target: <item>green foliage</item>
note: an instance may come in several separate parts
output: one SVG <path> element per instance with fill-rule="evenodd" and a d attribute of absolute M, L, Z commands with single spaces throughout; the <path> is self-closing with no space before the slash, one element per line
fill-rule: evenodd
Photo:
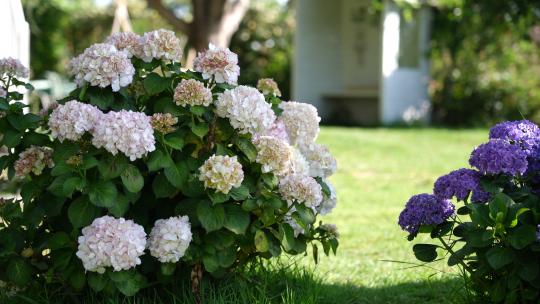
<path fill-rule="evenodd" d="M 486 125 L 503 120 L 519 119 L 523 116 L 535 121 L 540 121 L 540 75 L 537 71 L 540 67 L 540 29 L 537 22 L 540 6 L 538 1 L 514 1 L 466 0 L 460 1 L 435 1 L 431 38 L 431 73 L 432 79 L 430 87 L 434 111 L 433 117 L 437 122 L 452 125 Z"/>

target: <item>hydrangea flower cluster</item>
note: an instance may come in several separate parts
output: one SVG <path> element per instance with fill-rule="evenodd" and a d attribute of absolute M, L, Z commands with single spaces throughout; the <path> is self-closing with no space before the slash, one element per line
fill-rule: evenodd
<path fill-rule="evenodd" d="M 179 216 L 166 219 L 161 219 L 156 221 L 148 239 L 148 247 L 152 256 L 156 258 L 163 263 L 176 263 L 183 257 L 192 239 L 191 225 L 187 216 Z"/>
<path fill-rule="evenodd" d="M 133 32 L 119 32 L 113 34 L 106 39 L 105 43 L 113 45 L 119 50 L 126 50 L 128 58 L 132 58 L 133 56 L 137 57 L 141 57 L 142 52 L 142 48 L 141 37 Z"/>
<path fill-rule="evenodd" d="M 52 137 L 57 139 L 61 142 L 67 139 L 69 140 L 76 141 L 80 139 L 85 132 L 92 131 L 95 125 L 98 123 L 102 113 L 97 107 L 87 104 L 72 100 L 63 105 L 59 105 L 51 114 L 49 118 L 48 125 L 51 131 Z"/>
<path fill-rule="evenodd" d="M 151 124 L 153 129 L 163 134 L 166 134 L 174 132 L 177 129 L 173 126 L 178 123 L 178 118 L 169 113 L 156 113 L 152 115 L 151 120 Z"/>
<path fill-rule="evenodd" d="M 309 164 L 309 175 L 313 177 L 327 177 L 334 174 L 337 169 L 337 163 L 327 147 L 323 145 L 315 143 L 311 143 L 300 147 L 300 150 Z"/>
<path fill-rule="evenodd" d="M 291 173 L 300 174 L 309 176 L 309 164 L 302 153 L 301 153 L 299 149 L 292 147 L 292 157 L 290 163 L 290 167 L 288 172 Z"/>
<path fill-rule="evenodd" d="M 141 49 L 140 58 L 146 62 L 150 62 L 154 59 L 169 60 L 167 61 L 179 62 L 182 56 L 182 45 L 180 40 L 178 39 L 173 31 L 162 29 L 152 31 L 144 34 L 140 41 Z"/>
<path fill-rule="evenodd" d="M 279 186 L 279 191 L 282 197 L 287 201 L 289 205 L 296 203 L 304 204 L 308 207 L 317 207 L 321 203 L 323 198 L 321 186 L 317 182 L 316 180 L 311 177 L 301 174 L 289 174 L 280 179 Z"/>
<path fill-rule="evenodd" d="M 175 89 L 174 96 L 174 100 L 177 105 L 185 107 L 189 105 L 194 106 L 209 106 L 212 102 L 212 94 L 211 90 L 205 87 L 204 83 L 193 79 L 182 79 Z"/>
<path fill-rule="evenodd" d="M 399 224 L 402 229 L 412 234 L 416 233 L 421 225 L 436 225 L 440 224 L 454 214 L 454 206 L 450 200 L 440 199 L 433 195 L 429 194 L 421 194 L 411 197 L 410 199 L 406 204 L 405 208 L 399 216 Z"/>
<path fill-rule="evenodd" d="M 290 170 L 292 153 L 290 145 L 286 142 L 278 138 L 269 136 L 260 136 L 254 139 L 254 144 L 258 151 L 256 161 L 262 165 L 262 170 L 264 173 L 269 172 L 273 172 L 277 175 L 282 175 Z"/>
<path fill-rule="evenodd" d="M 477 168 L 483 174 L 507 174 L 515 176 L 526 172 L 528 163 L 527 160 L 527 153 L 518 146 L 514 145 L 503 139 L 491 139 L 490 141 L 479 146 L 473 151 L 469 160 L 470 165 Z"/>
<path fill-rule="evenodd" d="M 505 140 L 512 144 L 516 144 L 524 150 L 527 155 L 531 155 L 540 142 L 540 128 L 535 124 L 527 120 L 521 120 L 519 121 L 508 121 L 497 124 L 490 129 L 489 136 L 490 139 L 500 139 Z"/>
<path fill-rule="evenodd" d="M 116 112 L 109 112 L 102 115 L 99 122 L 95 127 L 92 134 L 93 134 L 92 144 L 98 148 L 104 148 L 112 154 L 115 155 L 120 151 L 130 158 L 132 161 L 142 157 L 148 153 L 155 150 L 155 141 L 150 117 L 143 113 L 123 110 Z"/>
<path fill-rule="evenodd" d="M 485 202 L 490 198 L 490 194 L 488 192 L 484 191 L 480 184 L 481 175 L 478 171 L 470 170 L 472 169 L 461 168 L 438 178 L 434 185 L 434 195 L 441 199 L 449 199 L 456 197 L 457 200 L 462 201 L 468 198 L 472 192 L 471 200 L 474 202 Z"/>
<path fill-rule="evenodd" d="M 282 120 L 278 118 L 279 119 L 276 119 L 272 125 L 263 135 L 275 137 L 280 139 L 286 142 L 290 142 L 285 125 Z"/>
<path fill-rule="evenodd" d="M 119 91 L 121 87 L 126 87 L 132 82 L 135 70 L 131 62 L 128 57 L 128 51 L 118 51 L 115 46 L 107 43 L 95 44 L 86 49 L 82 54 L 74 58 L 70 63 L 69 73 L 75 77 L 75 81 L 80 88 L 86 83 L 103 88 L 110 86 L 114 92 Z"/>
<path fill-rule="evenodd" d="M 231 126 L 236 129 L 242 134 L 248 133 L 253 135 L 266 132 L 273 124 L 276 119 L 275 115 L 271 108 L 270 104 L 266 102 L 263 95 L 255 89 L 247 86 L 239 86 L 231 90 L 228 90 L 221 94 L 216 102 L 216 112 L 218 116 L 229 119 Z"/>
<path fill-rule="evenodd" d="M 258 80 L 257 84 L 257 88 L 259 91 L 265 95 L 273 95 L 279 97 L 281 96 L 281 93 L 277 84 L 273 79 L 269 78 L 263 78 Z"/>
<path fill-rule="evenodd" d="M 280 118 L 285 125 L 291 144 L 295 145 L 298 144 L 308 144 L 314 142 L 318 135 L 320 118 L 318 115 L 317 109 L 313 106 L 309 104 L 291 101 L 287 102 L 281 103 L 280 107 L 284 110 Z"/>
<path fill-rule="evenodd" d="M 325 215 L 330 214 L 337 205 L 337 194 L 335 189 L 334 186 L 327 181 L 325 181 L 330 191 L 330 195 L 326 197 L 327 196 L 324 197 L 322 202 L 321 203 L 316 209 L 317 213 L 324 216 Z"/>
<path fill-rule="evenodd" d="M 107 267 L 112 267 L 114 271 L 128 270 L 141 263 L 140 255 L 142 256 L 146 247 L 146 234 L 143 227 L 135 223 L 131 220 L 126 220 L 122 218 L 117 219 L 110 216 L 103 216 L 94 220 L 91 225 L 82 229 L 82 234 L 78 239 L 78 250 L 76 254 L 78 258 L 82 261 L 84 268 L 88 271 L 104 273 Z"/>
<path fill-rule="evenodd" d="M 340 234 L 336 225 L 334 224 L 324 224 L 320 226 L 320 229 L 323 230 L 329 234 L 334 238 L 339 238 Z"/>
<path fill-rule="evenodd" d="M 205 163 L 199 168 L 200 174 L 199 179 L 204 182 L 205 188 L 210 188 L 222 193 L 227 194 L 234 187 L 239 187 L 244 179 L 244 173 L 242 169 L 242 165 L 238 162 L 236 155 L 232 157 L 219 155 L 214 155 L 205 161 Z"/>
<path fill-rule="evenodd" d="M 216 83 L 236 84 L 237 82 L 240 71 L 238 64 L 238 56 L 227 48 L 223 48 L 210 44 L 208 50 L 199 53 L 195 59 L 194 66 L 195 71 L 202 73 L 203 79 L 210 79 L 212 76 Z"/>
<path fill-rule="evenodd" d="M 16 175 L 21 176 L 25 176 L 31 173 L 39 176 L 46 167 L 50 168 L 54 167 L 54 163 L 52 158 L 53 150 L 47 147 L 31 146 L 19 154 L 18 160 L 14 163 L 14 167 Z"/>
<path fill-rule="evenodd" d="M 18 59 L 9 57 L 0 59 L 0 78 L 7 77 L 14 77 L 27 78 L 29 75 L 29 69 L 24 66 Z"/>

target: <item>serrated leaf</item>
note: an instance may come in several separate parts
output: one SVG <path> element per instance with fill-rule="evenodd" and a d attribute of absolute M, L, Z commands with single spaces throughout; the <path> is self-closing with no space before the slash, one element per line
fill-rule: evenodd
<path fill-rule="evenodd" d="M 253 144 L 250 139 L 242 137 L 241 137 L 237 140 L 236 144 L 239 149 L 244 153 L 249 160 L 250 162 L 254 162 L 256 158 L 257 154 L 257 150 L 255 146 Z"/>
<path fill-rule="evenodd" d="M 8 279 L 12 282 L 20 286 L 28 285 L 32 279 L 32 270 L 30 265 L 23 259 L 19 257 L 13 257 L 9 262 L 6 270 Z"/>
<path fill-rule="evenodd" d="M 515 254 L 513 250 L 509 248 L 499 247 L 495 247 L 487 251 L 486 256 L 487 260 L 491 267 L 492 267 L 496 270 L 501 268 L 513 262 L 515 258 Z"/>
<path fill-rule="evenodd" d="M 129 192 L 136 193 L 142 190 L 144 183 L 144 179 L 139 170 L 135 165 L 127 164 L 124 169 L 120 176 L 123 184 Z"/>
<path fill-rule="evenodd" d="M 111 207 L 115 203 L 117 196 L 117 191 L 116 187 L 114 183 L 110 181 L 100 181 L 89 186 L 90 190 L 88 194 L 91 203 L 99 207 Z"/>
<path fill-rule="evenodd" d="M 193 133 L 199 137 L 199 138 L 203 138 L 208 132 L 209 130 L 209 126 L 205 123 L 190 123 L 189 125 Z"/>
<path fill-rule="evenodd" d="M 415 244 L 413 247 L 413 251 L 416 258 L 421 261 L 424 262 L 430 262 L 434 261 L 437 257 L 437 253 L 436 251 L 437 247 L 436 245 L 428 244 Z"/>
<path fill-rule="evenodd" d="M 73 202 L 71 204 L 68 209 L 68 217 L 70 221 L 74 228 L 78 228 L 83 227 L 88 225 L 96 218 L 100 215 L 100 209 L 91 203 L 88 198 L 85 196 L 79 198 Z"/>
<path fill-rule="evenodd" d="M 245 234 L 246 231 L 249 226 L 250 222 L 250 217 L 249 213 L 243 210 L 240 206 L 236 205 L 225 205 L 225 214 L 226 214 L 224 226 L 231 231 L 237 234 L 241 235 Z"/>
<path fill-rule="evenodd" d="M 211 206 L 209 202 L 205 201 L 201 201 L 197 207 L 197 216 L 203 227 L 207 232 L 215 231 L 223 227 L 225 223 L 225 210 L 223 206 L 219 205 Z"/>
<path fill-rule="evenodd" d="M 154 95 L 158 94 L 167 89 L 170 85 L 170 79 L 169 79 L 162 77 L 155 73 L 151 73 L 147 75 L 147 77 L 143 80 L 143 84 L 144 88 L 149 95 Z"/>
<path fill-rule="evenodd" d="M 184 139 L 180 134 L 172 133 L 174 134 L 169 134 L 164 137 L 164 143 L 168 146 L 172 148 L 177 150 L 181 150 L 185 144 Z"/>
<path fill-rule="evenodd" d="M 260 252 L 267 252 L 269 249 L 269 242 L 268 238 L 265 233 L 265 232 L 261 230 L 257 230 L 255 234 L 254 241 L 255 246 L 257 251 Z"/>

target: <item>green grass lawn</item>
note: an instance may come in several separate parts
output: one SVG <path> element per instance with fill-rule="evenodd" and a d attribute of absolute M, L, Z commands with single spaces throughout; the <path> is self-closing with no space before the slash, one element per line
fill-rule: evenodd
<path fill-rule="evenodd" d="M 488 131 L 482 130 L 411 129 L 369 129 L 326 127 L 322 131 L 318 141 L 329 146 L 338 161 L 338 173 L 330 179 L 338 190 L 338 207 L 324 221 L 337 224 L 342 234 L 337 256 L 321 257 L 318 265 L 314 266 L 311 256 L 282 259 L 280 266 L 271 266 L 269 271 L 258 270 L 250 271 L 220 283 L 206 282 L 203 294 L 204 303 L 456 303 L 463 299 L 463 288 L 456 269 L 447 268 L 444 261 L 425 267 L 416 267 L 388 261 L 416 262 L 411 249 L 413 244 L 405 240 L 406 234 L 397 226 L 397 217 L 405 203 L 412 194 L 431 191 L 434 180 L 439 176 L 459 167 L 467 166 L 468 157 L 473 147 L 486 140 Z M 188 287 L 180 285 L 177 290 L 171 290 L 167 300 L 148 291 L 145 296 L 127 299 L 118 298 L 98 299 L 93 296 L 85 297 L 80 303 L 194 303 Z M 41 301 L 28 303 L 43 303 L 48 300 L 46 295 Z"/>

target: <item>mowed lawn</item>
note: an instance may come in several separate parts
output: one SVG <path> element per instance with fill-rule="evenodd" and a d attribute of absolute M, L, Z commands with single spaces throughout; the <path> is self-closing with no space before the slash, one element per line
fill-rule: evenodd
<path fill-rule="evenodd" d="M 314 265 L 310 249 L 307 257 L 284 257 L 277 266 L 272 264 L 267 271 L 258 270 L 246 271 L 238 276 L 219 282 L 204 281 L 202 295 L 203 303 L 388 303 L 465 303 L 462 282 L 458 275 L 458 270 L 447 268 L 444 260 L 426 267 L 412 267 L 406 263 L 417 263 L 412 252 L 412 243 L 406 241 L 406 233 L 402 232 L 397 224 L 397 218 L 405 203 L 411 195 L 424 192 L 431 192 L 433 183 L 437 177 L 450 171 L 467 165 L 468 157 L 473 148 L 487 139 L 487 130 L 409 129 L 363 129 L 357 128 L 323 127 L 318 141 L 329 146 L 338 161 L 338 172 L 330 179 L 338 191 L 338 206 L 331 215 L 324 217 L 323 221 L 337 224 L 341 233 L 340 245 L 337 256 L 321 257 L 318 265 Z M 133 298 L 89 296 L 81 298 L 79 303 L 195 303 L 186 282 L 178 284 L 177 289 L 158 294 L 148 290 L 142 295 Z M 23 303 L 49 303 L 54 297 L 42 293 L 37 299 Z"/>
<path fill-rule="evenodd" d="M 433 183 L 437 177 L 450 171 L 468 165 L 468 157 L 474 147 L 487 140 L 487 130 L 411 129 L 369 129 L 326 127 L 322 131 L 318 141 L 329 146 L 338 161 L 338 173 L 330 179 L 338 191 L 338 208 L 324 220 L 338 224 L 341 233 L 340 246 L 337 257 L 322 258 L 314 273 L 327 283 L 336 285 L 328 291 L 335 291 L 336 303 L 453 303 L 460 300 L 452 296 L 463 291 L 457 269 L 445 267 L 446 261 L 429 265 L 434 268 L 418 267 L 407 269 L 409 265 L 390 262 L 397 261 L 417 263 L 412 252 L 413 243 L 406 241 L 406 233 L 401 231 L 397 223 L 397 217 L 410 196 L 418 193 L 431 192 Z"/>

